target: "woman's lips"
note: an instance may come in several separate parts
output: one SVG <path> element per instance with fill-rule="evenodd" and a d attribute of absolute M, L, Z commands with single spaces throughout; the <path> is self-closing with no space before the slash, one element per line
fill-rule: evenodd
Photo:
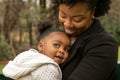
<path fill-rule="evenodd" d="M 73 34 L 75 32 L 72 30 L 65 29 L 65 32 L 69 35 Z"/>

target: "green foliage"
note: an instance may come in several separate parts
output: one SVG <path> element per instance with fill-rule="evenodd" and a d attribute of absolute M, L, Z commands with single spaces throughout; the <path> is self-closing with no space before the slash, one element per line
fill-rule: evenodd
<path fill-rule="evenodd" d="M 106 30 L 107 31 L 116 39 L 119 45 L 120 45 L 120 9 L 119 11 L 120 5 L 119 6 L 120 0 L 115 0 L 117 1 L 113 1 L 111 5 L 111 10 L 110 8 L 109 14 L 108 14 L 103 17 L 101 17 L 101 20 Z"/>
<path fill-rule="evenodd" d="M 118 53 L 118 59 L 120 62 L 120 48 L 119 46 Z"/>
<path fill-rule="evenodd" d="M 0 74 L 2 74 L 2 70 L 4 66 L 0 66 Z"/>
<path fill-rule="evenodd" d="M 120 35 L 119 37 L 120 33 L 120 27 L 119 29 L 120 25 L 120 23 L 119 25 L 120 21 L 118 20 L 112 19 L 112 16 L 108 15 L 107 15 L 106 16 L 101 18 L 102 23 L 104 26 L 105 30 L 109 33 L 110 33 L 110 35 L 114 37 L 118 43 L 119 45 L 120 43 Z"/>
<path fill-rule="evenodd" d="M 37 11 L 39 11 L 38 14 L 39 18 L 42 19 L 46 18 L 49 13 L 49 10 L 47 9 L 38 8 L 40 9 Z"/>
<path fill-rule="evenodd" d="M 11 55 L 10 45 L 8 44 L 3 35 L 2 37 L 1 35 L 0 40 L 0 60 L 2 60 L 6 58 L 7 59 L 11 59 L 12 56 Z"/>

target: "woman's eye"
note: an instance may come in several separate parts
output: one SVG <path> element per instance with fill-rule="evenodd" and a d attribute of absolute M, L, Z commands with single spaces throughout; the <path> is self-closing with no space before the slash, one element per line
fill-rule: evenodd
<path fill-rule="evenodd" d="M 66 18 L 66 16 L 61 12 L 60 11 L 59 16 L 62 18 Z"/>
<path fill-rule="evenodd" d="M 84 19 L 82 18 L 74 18 L 72 19 L 76 22 L 80 22 Z"/>
<path fill-rule="evenodd" d="M 62 15 L 59 16 L 62 18 L 66 18 L 66 16 Z"/>
<path fill-rule="evenodd" d="M 74 19 L 75 22 L 81 22 L 83 20 L 81 19 Z"/>
<path fill-rule="evenodd" d="M 55 47 L 58 48 L 61 46 L 58 44 L 54 44 Z"/>

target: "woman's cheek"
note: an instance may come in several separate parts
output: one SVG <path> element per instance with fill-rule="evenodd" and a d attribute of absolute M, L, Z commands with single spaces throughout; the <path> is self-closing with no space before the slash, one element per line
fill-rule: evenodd
<path fill-rule="evenodd" d="M 79 23 L 74 23 L 77 29 L 78 28 L 82 28 L 86 26 L 86 21 L 85 20 Z"/>

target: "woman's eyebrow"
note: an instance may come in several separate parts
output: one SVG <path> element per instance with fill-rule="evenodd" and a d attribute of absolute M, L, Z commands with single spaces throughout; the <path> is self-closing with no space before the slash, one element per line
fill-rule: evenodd
<path fill-rule="evenodd" d="M 77 14 L 79 15 L 74 15 L 71 17 L 80 17 L 84 15 L 81 14 Z"/>
<path fill-rule="evenodd" d="M 58 9 L 64 14 L 66 14 L 62 11 L 64 10 Z"/>
<path fill-rule="evenodd" d="M 80 14 L 76 15 L 71 16 L 73 17 L 81 17 L 85 15 L 83 14 Z M 64 14 L 65 14 L 63 10 L 61 9 L 59 9 L 61 13 L 62 12 Z"/>

